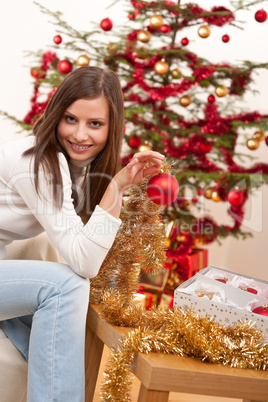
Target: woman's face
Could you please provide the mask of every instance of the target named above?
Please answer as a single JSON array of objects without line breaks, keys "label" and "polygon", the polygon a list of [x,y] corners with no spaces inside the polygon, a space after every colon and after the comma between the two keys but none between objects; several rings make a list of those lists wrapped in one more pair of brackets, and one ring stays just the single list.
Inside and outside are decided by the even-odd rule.
[{"label": "woman's face", "polygon": [[107,101],[105,97],[101,97],[93,99],[79,99],[70,105],[65,112],[58,125],[57,132],[57,136],[58,140],[71,159],[79,161],[84,161],[96,155],[103,150],[107,141],[109,129],[109,109]]}]

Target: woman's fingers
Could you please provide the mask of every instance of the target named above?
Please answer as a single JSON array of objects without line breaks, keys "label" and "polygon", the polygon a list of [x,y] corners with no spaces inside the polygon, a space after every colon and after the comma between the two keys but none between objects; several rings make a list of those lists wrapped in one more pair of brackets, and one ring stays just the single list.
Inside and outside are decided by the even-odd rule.
[{"label": "woman's fingers", "polygon": [[135,154],[134,153],[133,159],[136,158],[137,158],[141,161],[146,161],[144,160],[153,161],[151,160],[161,161],[166,157],[158,152],[154,151],[142,151],[144,152],[139,152]]},{"label": "woman's fingers", "polygon": [[132,160],[137,160],[141,163],[145,163],[145,164],[149,163],[153,163],[159,167],[161,167],[162,162],[165,157],[165,156],[157,152],[151,151],[143,151],[145,152],[141,152],[134,155]]}]

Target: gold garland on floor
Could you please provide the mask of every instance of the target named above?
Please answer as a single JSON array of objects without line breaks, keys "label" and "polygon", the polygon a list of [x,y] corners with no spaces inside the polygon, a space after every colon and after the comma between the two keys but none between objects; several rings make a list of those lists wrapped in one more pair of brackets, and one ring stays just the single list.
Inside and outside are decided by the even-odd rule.
[{"label": "gold garland on floor", "polygon": [[[197,315],[193,312],[180,309],[172,309],[168,311],[156,308],[150,311],[145,310],[141,307],[130,303],[138,288],[140,270],[159,272],[163,268],[163,264],[166,258],[164,228],[161,216],[164,207],[155,204],[149,200],[147,193],[148,178],[137,186],[133,187],[124,203],[121,217],[122,223],[113,245],[104,262],[97,277],[91,281],[91,290],[90,303],[103,305],[102,314],[106,320],[115,325],[126,326],[134,329],[123,339],[122,347],[113,351],[106,367],[101,391],[102,401],[107,402],[126,402],[131,401],[130,394],[132,380],[130,367],[136,353],[168,353],[180,356],[191,356],[213,363],[229,364],[233,367],[268,370],[268,345],[264,340],[263,334],[251,323],[240,323],[232,327],[226,327],[218,324],[209,316],[202,317]],[[171,165],[163,164],[163,171],[170,173]]]},{"label": "gold garland on floor", "polygon": [[131,402],[131,371],[130,367],[133,362],[134,356],[138,353],[167,353],[179,356],[194,357],[212,363],[219,363],[238,368],[249,369],[268,370],[268,344],[264,342],[264,336],[252,323],[244,322],[231,327],[226,327],[217,323],[210,316],[198,316],[192,311],[185,311],[175,308],[168,311],[157,308],[148,311],[138,306],[130,304],[122,308],[121,301],[121,295],[116,291],[109,291],[103,297],[103,307],[102,314],[105,319],[113,324],[135,328],[125,336],[122,342],[122,347],[112,351],[104,372],[104,379],[101,389],[101,397],[104,402]]}]

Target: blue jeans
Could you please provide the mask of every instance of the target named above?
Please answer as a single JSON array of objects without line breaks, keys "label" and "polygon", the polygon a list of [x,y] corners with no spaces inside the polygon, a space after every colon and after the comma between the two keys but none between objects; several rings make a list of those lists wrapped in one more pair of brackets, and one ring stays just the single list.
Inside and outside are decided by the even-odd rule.
[{"label": "blue jeans", "polygon": [[28,373],[27,402],[84,402],[84,354],[86,317],[89,299],[89,280],[78,276],[68,265],[52,262],[20,260],[0,260],[0,326],[13,343],[24,355],[28,361]]}]

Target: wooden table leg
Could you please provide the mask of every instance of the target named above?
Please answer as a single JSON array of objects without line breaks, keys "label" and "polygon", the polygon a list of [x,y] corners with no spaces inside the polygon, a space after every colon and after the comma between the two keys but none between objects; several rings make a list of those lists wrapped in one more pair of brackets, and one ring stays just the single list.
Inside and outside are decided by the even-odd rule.
[{"label": "wooden table leg", "polygon": [[94,394],[100,366],[104,345],[104,343],[96,336],[94,332],[87,328],[86,334],[85,349],[85,402],[93,402]]},{"label": "wooden table leg", "polygon": [[168,402],[169,396],[169,392],[161,391],[148,390],[143,384],[141,384],[138,398],[138,402]]}]

